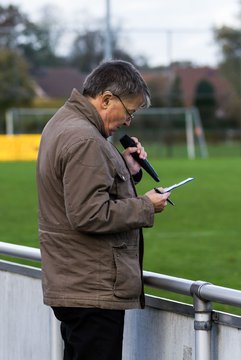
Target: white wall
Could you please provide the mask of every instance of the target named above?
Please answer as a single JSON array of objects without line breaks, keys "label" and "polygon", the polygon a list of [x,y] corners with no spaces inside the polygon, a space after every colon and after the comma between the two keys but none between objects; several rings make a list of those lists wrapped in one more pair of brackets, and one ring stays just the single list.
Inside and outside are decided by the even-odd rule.
[{"label": "white wall", "polygon": [[135,310],[127,311],[126,316],[124,339],[124,360],[176,360],[190,360],[194,359],[194,342],[193,319],[187,316],[151,308],[147,308],[144,310]]}]

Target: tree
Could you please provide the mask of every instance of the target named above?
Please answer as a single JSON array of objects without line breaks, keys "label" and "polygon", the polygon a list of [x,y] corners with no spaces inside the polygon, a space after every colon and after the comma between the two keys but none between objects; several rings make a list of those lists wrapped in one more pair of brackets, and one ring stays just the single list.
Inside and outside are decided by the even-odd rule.
[{"label": "tree", "polygon": [[[69,60],[70,64],[78,68],[83,72],[88,73],[95,67],[104,59],[105,53],[104,55],[105,41],[104,34],[99,30],[91,30],[87,29],[81,33],[77,34],[73,42],[72,48],[70,54]],[[133,58],[118,46],[118,39],[117,32],[114,32],[112,39],[112,46],[113,58],[116,58],[128,61],[130,61],[135,64],[135,62]]]},{"label": "tree", "polygon": [[25,105],[30,103],[34,96],[34,86],[29,76],[27,64],[23,57],[14,51],[9,49],[1,49],[0,52],[0,116],[0,129],[2,133],[4,130],[4,115],[7,108]]},{"label": "tree", "polygon": [[150,75],[146,78],[145,79],[150,90],[151,96],[151,103],[153,107],[164,107],[166,104],[166,82],[164,78],[160,74],[154,73],[152,76]]},{"label": "tree", "polygon": [[19,33],[23,30],[26,20],[25,16],[20,13],[17,7],[11,5],[5,8],[1,6],[0,7],[0,47],[9,48],[15,48],[17,43],[17,39],[19,35]]},{"label": "tree", "polygon": [[61,64],[65,61],[56,54],[55,50],[57,42],[57,38],[52,36],[57,34],[57,32],[54,33],[53,29],[56,23],[50,11],[48,13],[48,17],[43,15],[42,20],[37,24],[30,21],[26,15],[20,12],[16,6],[10,5],[11,6],[4,7],[0,6],[0,48],[5,48],[14,49],[20,51],[32,67],[55,65]]},{"label": "tree", "polygon": [[220,69],[225,76],[230,82],[235,90],[237,94],[241,95],[241,35],[241,29],[236,29],[225,26],[215,30],[215,36],[216,40],[221,48],[222,51],[223,59],[219,66]]},{"label": "tree", "polygon": [[69,60],[72,65],[79,69],[83,72],[88,72],[92,70],[103,58],[104,40],[102,35],[99,31],[95,30],[93,31],[87,31],[82,34],[78,34],[74,40],[73,43],[72,49],[70,53],[70,58]]},{"label": "tree", "polygon": [[183,107],[183,99],[181,85],[181,80],[179,76],[175,76],[175,77],[170,87],[168,98],[168,105],[172,107]]},{"label": "tree", "polygon": [[197,84],[195,95],[194,104],[199,110],[202,121],[204,126],[208,127],[212,127],[216,125],[216,119],[215,114],[217,105],[215,93],[215,90],[213,86],[208,80],[204,79]]},{"label": "tree", "polygon": [[[231,84],[234,91],[230,97],[230,101],[226,105],[228,122],[236,125],[233,126],[237,126],[238,122],[241,126],[241,121],[240,117],[241,111],[241,104],[240,100],[241,92],[241,26],[234,27],[223,26],[214,30],[215,39],[220,47],[222,52],[223,58],[219,65],[219,69],[224,76]],[[239,21],[241,18],[241,14],[239,14]]]},{"label": "tree", "polygon": [[[58,46],[61,41],[63,33],[63,29],[60,24],[56,15],[56,7],[48,5],[42,9],[42,14],[38,22],[33,22],[15,6],[12,5],[5,7],[0,6],[0,48],[3,47],[19,50],[26,59],[32,68],[47,66],[59,66],[72,65],[78,68],[83,72],[89,72],[104,59],[105,38],[102,29],[104,24],[97,22],[99,28],[90,28],[90,25],[82,31],[76,34],[72,45],[69,54],[62,56],[57,52],[61,49]],[[138,62],[140,66],[147,66],[146,59],[139,57],[136,61],[126,52],[119,45],[119,36],[120,30],[114,30],[112,33],[112,42],[113,58],[118,58],[132,62],[137,65]]]},{"label": "tree", "polygon": [[24,30],[23,30],[19,44],[19,47],[23,53],[26,58],[33,67],[50,66],[56,66],[63,65],[67,62],[65,58],[57,54],[58,42],[59,44],[62,34],[63,30],[59,24],[58,19],[56,16],[55,7],[48,5],[42,8],[42,13],[38,22],[34,23],[28,20],[26,21]]}]

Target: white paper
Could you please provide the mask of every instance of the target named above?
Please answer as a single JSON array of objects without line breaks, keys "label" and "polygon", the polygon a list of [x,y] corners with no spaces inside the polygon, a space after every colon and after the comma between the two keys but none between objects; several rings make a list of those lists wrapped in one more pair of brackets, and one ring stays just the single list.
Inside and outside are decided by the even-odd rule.
[{"label": "white paper", "polygon": [[177,184],[175,184],[171,186],[164,188],[162,192],[164,193],[169,192],[176,188],[185,184],[195,179],[191,177],[189,178],[188,178],[182,181]]}]

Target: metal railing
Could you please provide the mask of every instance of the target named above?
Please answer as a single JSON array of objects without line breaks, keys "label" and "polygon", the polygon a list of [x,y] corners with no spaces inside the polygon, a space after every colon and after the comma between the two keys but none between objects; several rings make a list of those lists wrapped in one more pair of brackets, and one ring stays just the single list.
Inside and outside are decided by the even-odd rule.
[{"label": "metal railing", "polygon": [[[211,348],[212,308],[211,302],[216,302],[241,308],[241,291],[215,285],[202,281],[196,281],[145,271],[144,272],[144,279],[145,285],[162,290],[166,290],[180,294],[193,297],[194,314],[195,344],[195,360],[211,360]],[[28,260],[41,261],[41,255],[39,249],[16,245],[0,242],[0,254],[27,259]]]},{"label": "metal railing", "polygon": [[41,256],[40,251],[39,249],[25,246],[18,245],[2,242],[0,242],[0,254],[24,259],[29,260],[37,261],[41,262]]}]

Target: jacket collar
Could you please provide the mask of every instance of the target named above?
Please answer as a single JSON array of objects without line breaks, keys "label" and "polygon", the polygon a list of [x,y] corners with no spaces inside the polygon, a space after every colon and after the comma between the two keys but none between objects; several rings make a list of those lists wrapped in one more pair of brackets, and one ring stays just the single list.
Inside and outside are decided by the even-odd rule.
[{"label": "jacket collar", "polygon": [[67,107],[68,105],[75,109],[75,111],[80,112],[85,115],[85,116],[99,131],[103,136],[107,138],[107,135],[105,131],[104,124],[99,114],[94,106],[88,101],[86,97],[79,93],[77,89],[74,88],[69,98],[66,103]]}]

